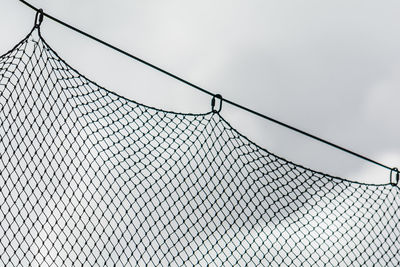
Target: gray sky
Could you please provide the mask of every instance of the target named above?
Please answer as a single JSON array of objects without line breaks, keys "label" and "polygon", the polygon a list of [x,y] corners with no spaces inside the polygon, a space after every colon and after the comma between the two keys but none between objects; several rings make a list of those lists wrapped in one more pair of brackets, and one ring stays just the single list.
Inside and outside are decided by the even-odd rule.
[{"label": "gray sky", "polygon": [[[400,113],[400,1],[341,0],[337,1],[224,1],[101,1],[97,0],[77,1],[34,0],[30,2],[62,20],[155,64],[196,84],[255,110],[382,162],[390,166],[400,167],[400,125],[398,117]],[[163,109],[181,112],[202,113],[210,111],[210,97],[77,34],[45,18],[41,28],[43,36],[62,58],[90,79],[107,88],[138,102]],[[345,178],[371,183],[387,183],[389,178],[389,172],[249,114],[224,104],[222,114],[235,128],[269,151],[310,168]],[[9,50],[31,30],[35,14],[32,10],[15,0],[2,0],[0,22],[0,50],[2,54]]]}]

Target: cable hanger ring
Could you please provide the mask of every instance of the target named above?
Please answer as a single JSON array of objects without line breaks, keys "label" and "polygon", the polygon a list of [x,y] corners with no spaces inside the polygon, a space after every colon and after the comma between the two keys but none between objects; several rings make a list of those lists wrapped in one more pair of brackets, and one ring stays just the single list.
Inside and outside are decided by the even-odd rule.
[{"label": "cable hanger ring", "polygon": [[38,28],[39,28],[41,24],[43,21],[44,14],[43,9],[38,9],[36,14],[35,17],[35,27]]},{"label": "cable hanger ring", "polygon": [[[211,106],[213,114],[214,113],[219,113],[222,109],[222,104],[223,100],[222,95],[218,94],[215,94],[212,99],[211,102]],[[216,102],[216,98],[217,98],[221,101],[219,103],[219,107],[216,111],[215,106]]]},{"label": "cable hanger ring", "polygon": [[[394,185],[394,186],[398,185],[400,177],[399,178],[400,174],[398,168],[392,168],[390,171],[390,184]],[[395,181],[392,180],[396,179],[395,180]]]}]

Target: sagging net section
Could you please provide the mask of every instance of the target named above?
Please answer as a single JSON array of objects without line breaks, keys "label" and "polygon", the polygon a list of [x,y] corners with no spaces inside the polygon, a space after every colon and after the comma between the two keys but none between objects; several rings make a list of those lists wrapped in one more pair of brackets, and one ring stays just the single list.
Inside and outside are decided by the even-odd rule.
[{"label": "sagging net section", "polygon": [[364,265],[400,266],[399,189],[391,185],[374,186],[350,182],[304,168],[272,154],[253,143],[233,129],[217,112],[197,115],[167,112],[142,105],[117,95],[91,82],[68,65],[48,46],[36,28],[14,48],[0,58],[0,263],[6,266],[115,266],[197,265],[230,266],[260,265],[333,266]]}]

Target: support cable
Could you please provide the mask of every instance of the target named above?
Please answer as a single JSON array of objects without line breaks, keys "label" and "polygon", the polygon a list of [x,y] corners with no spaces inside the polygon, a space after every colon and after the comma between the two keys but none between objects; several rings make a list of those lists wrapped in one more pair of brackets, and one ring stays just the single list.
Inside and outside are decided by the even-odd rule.
[{"label": "support cable", "polygon": [[[243,110],[270,121],[313,139],[352,155],[359,158],[379,166],[387,169],[391,171],[391,173],[396,173],[397,177],[400,172],[397,168],[393,168],[355,152],[338,145],[297,128],[258,112],[225,98],[218,94],[215,94],[178,76],[144,60],[125,51],[98,38],[83,31],[60,20],[43,11],[43,10],[38,8],[23,0],[19,1],[38,12],[42,15],[66,27],[108,47],[122,54],[131,58],[171,77],[187,85],[213,97],[214,102],[215,104],[215,98],[219,98],[221,102],[220,105],[224,102]],[[218,113],[221,109],[220,107]]]}]

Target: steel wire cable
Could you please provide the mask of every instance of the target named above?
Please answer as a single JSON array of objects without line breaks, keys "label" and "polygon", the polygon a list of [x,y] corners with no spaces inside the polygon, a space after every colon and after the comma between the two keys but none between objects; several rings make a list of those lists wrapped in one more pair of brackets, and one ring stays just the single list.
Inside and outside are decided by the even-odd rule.
[{"label": "steel wire cable", "polygon": [[46,13],[41,9],[35,7],[29,3],[23,0],[19,0],[23,3],[38,12],[56,22],[95,41],[137,61],[146,65],[158,71],[206,94],[213,96],[213,101],[217,95],[221,102],[225,102],[245,111],[255,115],[296,132],[342,151],[364,160],[384,168],[390,170],[390,177],[393,171],[396,175],[398,181],[399,179],[400,172],[397,168],[388,166],[382,163],[360,154],[344,147],[331,142],[293,126],[256,111],[228,99],[224,98],[219,94],[215,94],[203,88],[157,66],[127,52],[117,47],[94,36],[83,31],[60,20]]}]

